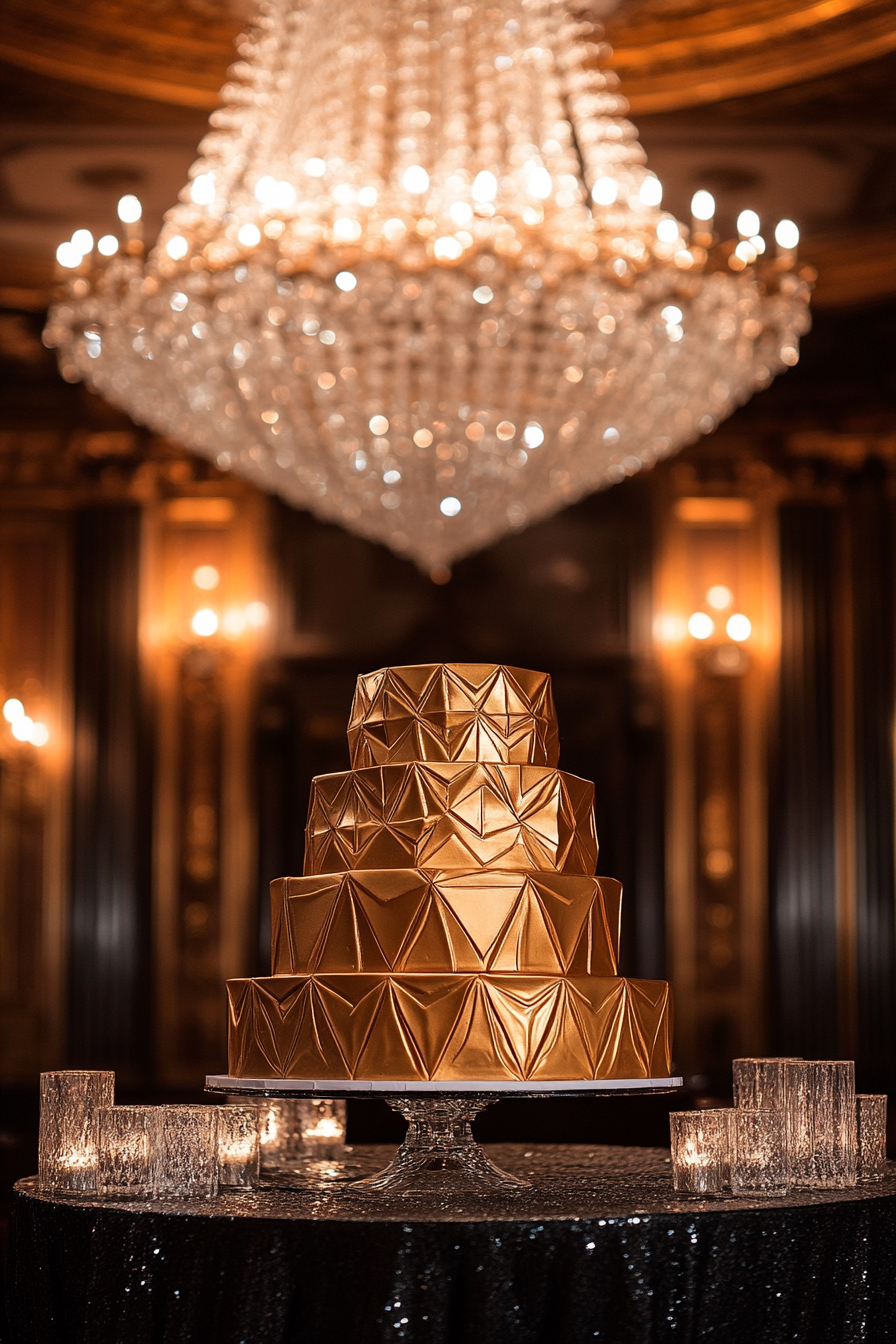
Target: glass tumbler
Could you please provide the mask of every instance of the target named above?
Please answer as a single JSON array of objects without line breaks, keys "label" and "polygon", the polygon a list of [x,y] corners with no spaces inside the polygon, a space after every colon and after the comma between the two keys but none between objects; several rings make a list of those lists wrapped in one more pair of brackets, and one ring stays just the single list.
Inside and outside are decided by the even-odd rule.
[{"label": "glass tumbler", "polygon": [[862,1182],[883,1181],[886,1169],[887,1094],[859,1094],[856,1098],[857,1128],[857,1181]]},{"label": "glass tumbler", "polygon": [[110,1199],[150,1199],[153,1193],[151,1135],[154,1108],[146,1106],[114,1106],[98,1111],[98,1129],[97,1192],[100,1197]]},{"label": "glass tumbler", "polygon": [[786,1131],[784,1111],[780,1110],[739,1108],[733,1111],[732,1137],[731,1185],[732,1193],[771,1197],[783,1196],[787,1190]]},{"label": "glass tumbler", "polygon": [[693,1194],[711,1194],[721,1192],[727,1180],[730,1167],[729,1112],[720,1110],[670,1113],[670,1119],[673,1185],[677,1192]]},{"label": "glass tumbler", "polygon": [[251,1189],[257,1185],[259,1176],[259,1112],[256,1106],[225,1105],[218,1108],[218,1182],[220,1187]]},{"label": "glass tumbler", "polygon": [[157,1198],[209,1198],[217,1194],[218,1183],[217,1132],[219,1107],[211,1105],[167,1105],[153,1108],[151,1141],[152,1153],[153,1193]]},{"label": "glass tumbler", "polygon": [[785,1109],[787,1136],[788,1182],[791,1186],[806,1188],[842,1188],[856,1185],[856,1109],[853,1061],[787,1061],[785,1065]]}]

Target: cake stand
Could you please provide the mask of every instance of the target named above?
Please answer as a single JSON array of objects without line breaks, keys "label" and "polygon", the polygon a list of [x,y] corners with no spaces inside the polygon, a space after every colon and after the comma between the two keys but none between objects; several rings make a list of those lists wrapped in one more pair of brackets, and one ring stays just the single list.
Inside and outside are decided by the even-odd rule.
[{"label": "cake stand", "polygon": [[485,1194],[496,1192],[507,1194],[526,1187],[529,1183],[498,1168],[472,1136],[471,1122],[484,1108],[503,1097],[638,1095],[672,1092],[682,1086],[682,1077],[534,1082],[453,1081],[449,1082],[265,1079],[212,1075],[206,1077],[206,1091],[260,1097],[327,1099],[376,1098],[384,1100],[408,1122],[408,1131],[392,1162],[378,1174],[353,1181],[348,1188],[360,1194],[366,1192],[447,1194],[464,1191]]}]

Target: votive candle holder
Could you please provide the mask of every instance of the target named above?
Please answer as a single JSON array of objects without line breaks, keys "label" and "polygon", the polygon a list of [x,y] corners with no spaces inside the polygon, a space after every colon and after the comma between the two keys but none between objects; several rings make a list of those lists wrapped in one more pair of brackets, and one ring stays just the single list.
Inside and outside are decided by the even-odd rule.
[{"label": "votive candle holder", "polygon": [[887,1095],[883,1094],[857,1094],[856,1099],[857,1133],[857,1179],[860,1183],[882,1181],[886,1170]]},{"label": "votive candle holder", "polygon": [[257,1106],[224,1105],[218,1108],[217,1146],[218,1178],[219,1187],[250,1189],[258,1184],[260,1163],[259,1118]]},{"label": "votive candle holder", "polygon": [[785,1064],[799,1062],[796,1056],[774,1058],[746,1058],[736,1059],[732,1062],[734,1106],[739,1109],[770,1110],[785,1110]]},{"label": "votive candle holder", "polygon": [[345,1101],[301,1098],[265,1098],[259,1105],[259,1133],[262,1172],[292,1172],[310,1159],[326,1159],[340,1156],[344,1148],[346,1125]]},{"label": "votive candle holder", "polygon": [[802,1188],[842,1188],[856,1185],[856,1105],[853,1061],[787,1061],[785,1065],[785,1104],[788,1181],[791,1186]]},{"label": "votive candle holder", "polygon": [[786,1127],[784,1110],[741,1108],[732,1111],[732,1137],[731,1182],[732,1193],[764,1197],[779,1197],[787,1193]]},{"label": "votive candle holder", "polygon": [[730,1168],[730,1112],[719,1110],[670,1112],[670,1120],[673,1187],[677,1192],[692,1194],[713,1194],[721,1192],[727,1181]]},{"label": "votive candle holder", "polygon": [[97,1153],[97,1118],[99,1110],[112,1106],[114,1099],[114,1071],[51,1071],[40,1075],[39,1159],[39,1188],[44,1191],[82,1193],[96,1191]]},{"label": "votive candle holder", "polygon": [[97,1164],[97,1193],[101,1198],[142,1200],[151,1199],[153,1192],[152,1147],[152,1131],[154,1108],[147,1106],[113,1106],[98,1111]]},{"label": "votive candle holder", "polygon": [[208,1105],[165,1105],[154,1108],[151,1134],[153,1187],[153,1196],[161,1198],[211,1198],[217,1194],[218,1180],[217,1126],[219,1107]]}]

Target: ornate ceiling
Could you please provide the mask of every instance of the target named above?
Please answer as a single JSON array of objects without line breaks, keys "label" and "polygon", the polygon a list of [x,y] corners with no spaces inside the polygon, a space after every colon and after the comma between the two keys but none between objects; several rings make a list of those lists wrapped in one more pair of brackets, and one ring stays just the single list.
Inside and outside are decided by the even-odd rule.
[{"label": "ornate ceiling", "polygon": [[[608,37],[615,49],[614,63],[636,114],[698,106],[790,85],[867,61],[896,50],[896,26],[892,0],[715,0],[629,0],[608,23]],[[146,0],[139,7],[127,0],[82,0],[76,8],[66,0],[6,0],[0,43],[0,59],[34,73],[71,83],[189,108],[213,109],[245,10],[242,0]]]}]

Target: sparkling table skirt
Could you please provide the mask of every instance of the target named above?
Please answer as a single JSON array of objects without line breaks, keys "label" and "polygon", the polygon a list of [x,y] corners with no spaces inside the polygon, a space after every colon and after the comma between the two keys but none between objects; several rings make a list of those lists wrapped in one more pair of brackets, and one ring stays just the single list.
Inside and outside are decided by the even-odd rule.
[{"label": "sparkling table skirt", "polygon": [[424,1344],[586,1344],[670,1344],[711,1340],[749,1344],[885,1344],[896,1339],[896,1163],[881,1184],[840,1191],[799,1192],[775,1201],[681,1199],[672,1192],[669,1159],[664,1151],[607,1147],[495,1145],[488,1149],[500,1166],[532,1181],[530,1189],[504,1199],[468,1197],[453,1203],[353,1195],[341,1179],[374,1171],[392,1156],[388,1147],[350,1149],[345,1167],[322,1162],[303,1188],[270,1187],[253,1193],[228,1192],[211,1201],[121,1205],[38,1195],[35,1179],[19,1182],[11,1229],[10,1266],[12,1338],[18,1344],[296,1344],[377,1344],[392,1339]]}]

